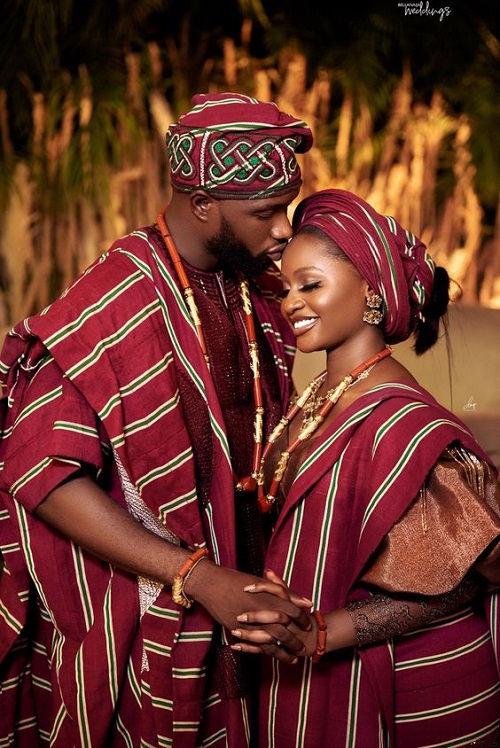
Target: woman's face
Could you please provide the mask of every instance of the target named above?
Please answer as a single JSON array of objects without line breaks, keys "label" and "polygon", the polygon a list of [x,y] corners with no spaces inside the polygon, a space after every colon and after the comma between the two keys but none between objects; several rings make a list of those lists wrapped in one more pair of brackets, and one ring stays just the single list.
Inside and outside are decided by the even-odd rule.
[{"label": "woman's face", "polygon": [[302,352],[329,351],[366,335],[367,323],[361,319],[366,308],[367,283],[348,260],[332,256],[328,251],[328,247],[322,239],[308,233],[299,233],[288,245],[283,254],[281,269],[284,289],[281,312],[290,325],[297,339],[297,346]]}]

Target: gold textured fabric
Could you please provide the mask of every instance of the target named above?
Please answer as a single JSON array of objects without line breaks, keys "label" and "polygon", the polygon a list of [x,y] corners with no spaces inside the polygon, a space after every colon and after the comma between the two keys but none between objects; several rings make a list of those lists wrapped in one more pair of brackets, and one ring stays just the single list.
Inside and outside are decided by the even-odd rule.
[{"label": "gold textured fabric", "polygon": [[386,536],[371,564],[361,580],[388,591],[434,595],[442,594],[455,588],[472,567],[479,572],[492,584],[500,584],[500,486],[490,467],[461,447],[453,447],[446,450],[438,461],[412,505]]}]

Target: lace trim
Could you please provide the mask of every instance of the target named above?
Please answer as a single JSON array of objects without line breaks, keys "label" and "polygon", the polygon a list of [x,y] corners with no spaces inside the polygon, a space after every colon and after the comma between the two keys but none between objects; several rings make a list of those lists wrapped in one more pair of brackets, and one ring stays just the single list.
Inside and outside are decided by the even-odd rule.
[{"label": "lace trim", "polygon": [[[113,454],[129,513],[148,530],[167,541],[176,545],[180,545],[180,540],[164,526],[147,506],[130,480],[126,471],[114,447]],[[159,582],[138,575],[138,588],[140,607],[140,615],[141,619],[146,611],[157,599],[164,585]],[[142,665],[141,672],[150,670],[146,652],[143,647]]]},{"label": "lace trim", "polygon": [[350,602],[346,604],[345,608],[351,617],[356,632],[357,646],[361,647],[412,632],[433,622],[457,610],[471,600],[476,594],[479,588],[477,580],[467,577],[457,588],[445,594],[433,597],[423,597],[410,600],[401,600],[380,594],[376,594],[366,600]]}]

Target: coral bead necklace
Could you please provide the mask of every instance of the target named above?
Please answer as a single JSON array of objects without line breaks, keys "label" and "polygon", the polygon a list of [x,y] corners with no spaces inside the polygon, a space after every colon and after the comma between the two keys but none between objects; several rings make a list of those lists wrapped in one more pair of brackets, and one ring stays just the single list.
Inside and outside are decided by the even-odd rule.
[{"label": "coral bead necklace", "polygon": [[[361,379],[367,376],[371,370],[378,362],[391,355],[393,350],[389,347],[385,347],[356,367],[343,378],[339,384],[329,389],[324,397],[316,398],[316,394],[327,375],[325,371],[310,382],[288,411],[281,419],[269,438],[263,451],[260,466],[257,477],[259,509],[264,513],[269,511],[276,500],[281,482],[291,455],[299,446],[314,434],[343,394]],[[298,435],[281,453],[276,466],[270,488],[267,495],[264,490],[264,465],[270,451],[285,429],[301,410],[305,413]]]}]

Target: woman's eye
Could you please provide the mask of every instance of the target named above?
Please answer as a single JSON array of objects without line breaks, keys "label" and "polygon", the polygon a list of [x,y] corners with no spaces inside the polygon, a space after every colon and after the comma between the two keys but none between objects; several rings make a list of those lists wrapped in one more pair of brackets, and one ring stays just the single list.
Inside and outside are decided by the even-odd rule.
[{"label": "woman's eye", "polygon": [[284,300],[287,296],[289,292],[289,289],[283,289],[282,291],[277,294],[278,298],[280,301]]},{"label": "woman's eye", "polygon": [[320,287],[321,284],[320,281],[314,281],[316,282],[312,282],[302,285],[300,289],[302,291],[310,291]]}]

